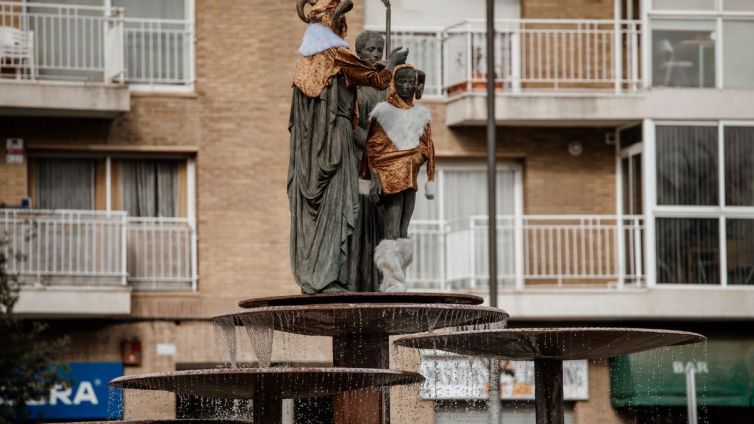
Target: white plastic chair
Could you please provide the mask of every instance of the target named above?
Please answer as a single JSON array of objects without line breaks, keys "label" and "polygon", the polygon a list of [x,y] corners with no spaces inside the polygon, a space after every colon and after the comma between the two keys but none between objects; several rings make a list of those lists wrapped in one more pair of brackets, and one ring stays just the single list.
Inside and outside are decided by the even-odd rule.
[{"label": "white plastic chair", "polygon": [[660,65],[660,68],[665,70],[664,86],[669,86],[674,72],[680,77],[681,86],[689,86],[690,82],[685,70],[692,68],[695,65],[690,61],[680,61],[675,59],[675,50],[669,39],[661,39],[658,44],[658,51],[664,60]]},{"label": "white plastic chair", "polygon": [[33,32],[29,31],[23,31],[17,28],[11,27],[0,27],[0,68],[5,67],[12,67],[15,71],[16,78],[20,79],[24,74],[23,70],[27,68],[29,77],[33,80],[36,76],[36,70],[34,58],[34,47]]}]

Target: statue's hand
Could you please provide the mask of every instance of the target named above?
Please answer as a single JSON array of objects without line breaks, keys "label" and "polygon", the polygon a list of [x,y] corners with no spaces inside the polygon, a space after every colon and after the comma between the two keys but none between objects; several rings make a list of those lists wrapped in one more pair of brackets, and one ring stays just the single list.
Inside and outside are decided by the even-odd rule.
[{"label": "statue's hand", "polygon": [[388,64],[387,68],[392,71],[396,66],[401,65],[406,63],[407,57],[409,53],[409,49],[403,49],[402,47],[398,47],[391,52],[388,57]]},{"label": "statue's hand", "polygon": [[387,64],[384,60],[382,60],[375,62],[373,65],[374,69],[380,71],[386,68]]},{"label": "statue's hand", "polygon": [[378,176],[372,173],[372,188],[370,189],[369,198],[374,204],[379,203],[383,191],[382,187],[381,182]]},{"label": "statue's hand", "polygon": [[362,128],[358,127],[353,130],[353,138],[357,145],[362,149],[366,141],[367,136],[367,132]]}]

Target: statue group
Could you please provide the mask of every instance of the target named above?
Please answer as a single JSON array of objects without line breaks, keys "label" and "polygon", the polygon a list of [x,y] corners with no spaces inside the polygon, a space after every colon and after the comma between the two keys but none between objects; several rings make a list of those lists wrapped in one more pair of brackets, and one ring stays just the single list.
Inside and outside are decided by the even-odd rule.
[{"label": "statue group", "polygon": [[392,50],[384,61],[385,40],[379,32],[364,31],[357,37],[355,54],[344,39],[347,29],[346,15],[353,7],[352,0],[297,0],[297,14],[307,25],[299,51],[301,55],[295,67],[289,128],[291,137],[287,188],[291,212],[290,255],[294,278],[304,294],[344,291],[406,291],[406,270],[413,258],[413,245],[408,236],[408,229],[416,198],[418,175],[423,164],[427,163],[427,198],[434,196],[434,151],[430,128],[431,113],[413,100],[421,98],[425,74],[406,63],[409,51],[399,48]]}]

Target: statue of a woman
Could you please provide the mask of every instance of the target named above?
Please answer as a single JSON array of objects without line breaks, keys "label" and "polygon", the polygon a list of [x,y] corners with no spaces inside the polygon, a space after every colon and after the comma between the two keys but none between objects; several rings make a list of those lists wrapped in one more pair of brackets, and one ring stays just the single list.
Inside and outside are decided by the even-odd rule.
[{"label": "statue of a woman", "polygon": [[426,198],[433,199],[435,191],[435,156],[430,127],[431,112],[423,106],[413,103],[421,79],[420,72],[410,65],[397,66],[388,91],[387,101],[378,104],[371,113],[371,121],[360,172],[360,192],[367,195],[377,206],[383,239],[375,250],[375,262],[383,274],[383,280],[379,290],[386,291],[406,291],[405,272],[413,257],[412,243],[408,236],[408,229],[415,203],[417,187],[417,177],[422,165],[426,162],[428,181],[425,188]]},{"label": "statue of a woman", "polygon": [[[346,15],[353,7],[352,0],[297,0],[297,10],[300,18],[309,24],[299,50],[302,55],[296,65],[289,128],[291,135],[288,183],[288,194],[291,214],[290,254],[293,274],[303,293],[310,294],[345,290],[355,285],[357,267],[352,264],[355,258],[351,251],[350,237],[354,232],[359,205],[358,188],[358,158],[353,139],[355,112],[355,90],[357,86],[366,85],[381,89],[387,88],[393,67],[405,61],[408,51],[396,49],[390,54],[386,68],[376,68],[358,58],[343,39],[347,30]],[[307,14],[304,10],[306,3],[313,5]]]}]

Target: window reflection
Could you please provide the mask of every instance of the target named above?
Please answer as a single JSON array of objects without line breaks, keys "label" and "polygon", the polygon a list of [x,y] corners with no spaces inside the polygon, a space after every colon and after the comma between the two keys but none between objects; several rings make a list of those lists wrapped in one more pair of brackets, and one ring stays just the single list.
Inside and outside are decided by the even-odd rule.
[{"label": "window reflection", "polygon": [[715,57],[715,42],[714,21],[709,21],[658,20],[653,22],[654,28],[653,35],[653,86],[682,87],[715,87],[716,76]]},{"label": "window reflection", "polygon": [[662,218],[657,220],[657,283],[662,284],[720,284],[720,275],[719,228],[718,219],[702,219]]}]

